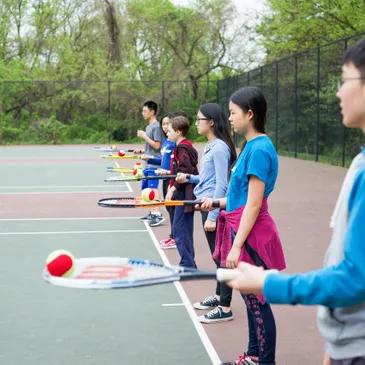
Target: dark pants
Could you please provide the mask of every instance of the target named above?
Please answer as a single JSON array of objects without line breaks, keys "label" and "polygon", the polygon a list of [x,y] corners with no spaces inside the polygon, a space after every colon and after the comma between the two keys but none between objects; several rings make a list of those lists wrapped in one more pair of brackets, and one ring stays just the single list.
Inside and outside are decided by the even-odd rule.
[{"label": "dark pants", "polygon": [[173,224],[172,228],[173,234],[174,239],[181,259],[179,265],[184,267],[195,268],[195,257],[193,236],[194,224],[194,211],[185,213],[184,211],[185,207],[183,206],[176,206],[175,208]]},{"label": "dark pants", "polygon": [[[174,207],[166,207],[166,209],[169,215],[170,221],[171,232],[169,236],[171,237],[169,238],[173,238],[173,234],[172,230],[174,215]],[[163,196],[165,199],[168,190],[169,184],[169,180],[163,180]]]},{"label": "dark pants", "polygon": [[350,359],[338,360],[332,360],[331,358],[331,365],[365,365],[365,356],[363,357],[359,357]]},{"label": "dark pants", "polygon": [[247,311],[249,334],[248,355],[259,357],[259,365],[275,365],[276,337],[276,326],[274,317],[270,305],[266,302],[263,306],[255,295],[242,295],[247,307]]},{"label": "dark pants", "polygon": [[[227,284],[223,282],[221,283],[217,282],[216,289],[216,295],[220,296],[220,300],[219,305],[222,306],[226,307],[230,307],[232,296],[232,288],[230,288]],[[213,254],[215,247],[216,235],[216,231],[210,232],[204,230],[205,235],[210,249],[211,254]],[[201,213],[203,228],[208,216],[209,212],[203,211],[201,211]],[[220,262],[217,260],[213,259],[218,269],[219,267],[220,269]]]}]

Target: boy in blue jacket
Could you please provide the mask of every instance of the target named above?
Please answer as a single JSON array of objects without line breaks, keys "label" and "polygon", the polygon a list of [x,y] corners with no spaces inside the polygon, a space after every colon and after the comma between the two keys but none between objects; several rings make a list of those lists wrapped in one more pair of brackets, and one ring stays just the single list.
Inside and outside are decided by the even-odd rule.
[{"label": "boy in blue jacket", "polygon": [[[263,293],[267,301],[274,304],[286,304],[319,305],[318,316],[318,328],[326,343],[323,365],[365,365],[365,148],[353,160],[346,176],[332,218],[331,225],[333,229],[332,239],[326,255],[324,268],[313,272],[290,275],[268,272],[258,267],[243,263],[239,264],[239,268],[242,272],[240,276],[228,284],[243,293]],[[361,129],[365,135],[365,38],[355,43],[345,52],[342,79],[338,84],[337,96],[340,100],[340,104],[344,126]],[[206,210],[211,205],[207,201]]]}]

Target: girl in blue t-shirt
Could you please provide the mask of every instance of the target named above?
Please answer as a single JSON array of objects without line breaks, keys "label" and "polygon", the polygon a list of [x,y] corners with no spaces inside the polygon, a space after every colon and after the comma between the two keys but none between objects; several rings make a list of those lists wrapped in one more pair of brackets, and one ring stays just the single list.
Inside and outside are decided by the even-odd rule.
[{"label": "girl in blue t-shirt", "polygon": [[[229,104],[231,126],[236,133],[243,134],[246,141],[238,158],[232,168],[230,182],[226,198],[219,199],[221,208],[227,209],[221,211],[218,221],[216,246],[213,257],[221,262],[221,265],[231,269],[236,268],[239,262],[243,261],[269,269],[283,270],[286,266],[281,243],[275,224],[268,211],[267,199],[274,188],[278,173],[278,159],[276,151],[271,140],[265,133],[267,103],[260,89],[253,87],[245,87],[237,91],[231,96]],[[248,351],[238,359],[224,364],[256,364],[275,365],[276,335],[276,329],[275,320],[269,304],[262,295],[242,295],[246,304],[249,329],[249,336]],[[202,209],[211,209],[213,199],[205,199]]]}]

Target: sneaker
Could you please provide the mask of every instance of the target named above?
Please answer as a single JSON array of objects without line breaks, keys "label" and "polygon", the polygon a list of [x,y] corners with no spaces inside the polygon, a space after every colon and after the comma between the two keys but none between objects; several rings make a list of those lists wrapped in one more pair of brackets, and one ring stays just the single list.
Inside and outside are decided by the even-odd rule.
[{"label": "sneaker", "polygon": [[152,214],[152,219],[150,221],[149,226],[153,227],[158,226],[163,222],[165,221],[164,216],[163,218],[162,214],[158,215],[156,214]]},{"label": "sneaker", "polygon": [[164,244],[172,240],[172,238],[170,237],[167,238],[159,241],[160,244]]},{"label": "sneaker", "polygon": [[174,240],[172,239],[171,238],[168,242],[160,244],[160,248],[163,249],[171,249],[176,248],[176,244]]},{"label": "sneaker", "polygon": [[203,301],[194,303],[193,306],[196,309],[202,309],[200,310],[211,309],[216,307],[219,305],[219,301],[216,297],[212,296],[208,296],[210,297],[206,297]]},{"label": "sneaker", "polygon": [[152,213],[150,211],[147,215],[139,219],[142,221],[151,221],[153,216],[152,217]]},{"label": "sneaker", "polygon": [[205,323],[212,323],[217,322],[228,321],[233,319],[233,315],[231,309],[228,313],[224,312],[222,308],[218,306],[206,314],[198,317],[200,322]]},{"label": "sneaker", "polygon": [[230,362],[221,363],[220,365],[259,365],[258,358],[254,357],[251,357],[245,354],[243,355],[238,357],[238,359]]}]

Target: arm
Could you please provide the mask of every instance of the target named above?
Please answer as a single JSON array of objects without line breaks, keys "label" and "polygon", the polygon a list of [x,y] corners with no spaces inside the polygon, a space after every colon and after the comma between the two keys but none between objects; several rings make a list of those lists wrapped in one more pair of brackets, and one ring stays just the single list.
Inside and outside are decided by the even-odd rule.
[{"label": "arm", "polygon": [[146,135],[144,139],[145,139],[145,140],[153,149],[158,150],[160,149],[161,145],[161,141],[155,141],[150,138]]},{"label": "arm", "polygon": [[155,158],[150,159],[149,158],[148,163],[154,165],[161,166],[161,158],[160,158],[155,157]]},{"label": "arm", "polygon": [[[230,158],[230,151],[226,148],[220,148],[215,150],[213,156],[216,180],[215,190],[213,195],[213,199],[224,197],[226,195],[228,183],[228,174]],[[219,214],[220,209],[216,209],[213,211],[209,212],[207,219],[211,221],[216,222]]]},{"label": "arm", "polygon": [[350,212],[347,231],[344,243],[344,258],[338,265],[329,267],[305,274],[289,275],[275,274],[267,276],[264,285],[263,292],[268,301],[272,303],[302,304],[313,305],[322,305],[334,308],[339,307],[355,305],[365,301],[365,252],[364,248],[365,236],[364,224],[365,220],[365,170],[360,173],[355,181],[349,201],[349,208]]}]

